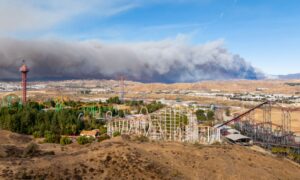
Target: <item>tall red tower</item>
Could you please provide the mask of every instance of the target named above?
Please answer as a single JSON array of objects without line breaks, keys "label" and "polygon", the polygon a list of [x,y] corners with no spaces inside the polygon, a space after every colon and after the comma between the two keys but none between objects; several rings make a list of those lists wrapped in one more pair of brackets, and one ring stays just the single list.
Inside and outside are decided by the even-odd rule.
[{"label": "tall red tower", "polygon": [[23,63],[21,67],[20,66],[20,71],[22,75],[22,103],[25,104],[26,104],[27,98],[27,74],[29,71],[29,69],[25,63],[24,59],[23,62]]}]

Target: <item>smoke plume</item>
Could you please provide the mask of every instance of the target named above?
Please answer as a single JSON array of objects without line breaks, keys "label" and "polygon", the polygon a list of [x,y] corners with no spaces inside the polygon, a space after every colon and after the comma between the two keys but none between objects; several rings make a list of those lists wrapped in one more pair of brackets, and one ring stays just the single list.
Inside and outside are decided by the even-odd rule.
[{"label": "smoke plume", "polygon": [[223,46],[223,41],[217,41],[211,42],[201,45],[191,45],[186,41],[179,38],[152,42],[130,43],[104,43],[97,41],[68,42],[59,40],[25,40],[9,39],[0,39],[0,79],[7,79],[8,80],[19,79],[18,67],[22,64],[22,59],[26,59],[26,62],[30,68],[29,78],[33,80],[74,79],[115,79],[120,75],[124,75],[127,79],[145,82],[192,82],[204,80],[221,79],[258,79],[263,77],[264,75],[238,55],[233,54],[227,51]]}]

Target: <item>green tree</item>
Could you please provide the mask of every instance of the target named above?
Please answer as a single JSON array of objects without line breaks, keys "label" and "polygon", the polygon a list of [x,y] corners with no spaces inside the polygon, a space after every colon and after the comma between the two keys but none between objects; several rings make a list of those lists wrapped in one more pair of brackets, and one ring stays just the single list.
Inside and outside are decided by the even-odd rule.
[{"label": "green tree", "polygon": [[118,113],[120,117],[125,117],[125,114],[123,110],[119,110],[119,111]]},{"label": "green tree", "polygon": [[205,116],[205,111],[201,109],[200,109],[196,111],[196,116],[198,121],[206,121],[207,119],[206,114]]},{"label": "green tree", "polygon": [[207,113],[207,119],[211,121],[212,120],[214,120],[214,117],[215,115],[213,111],[209,110]]}]

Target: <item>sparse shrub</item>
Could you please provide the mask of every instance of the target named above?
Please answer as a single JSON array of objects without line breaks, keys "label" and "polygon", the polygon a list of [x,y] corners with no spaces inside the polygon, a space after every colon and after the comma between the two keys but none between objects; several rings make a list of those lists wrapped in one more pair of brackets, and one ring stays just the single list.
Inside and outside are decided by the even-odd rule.
[{"label": "sparse shrub", "polygon": [[78,144],[82,145],[86,144],[91,143],[95,140],[93,137],[81,136],[77,138],[77,140]]},{"label": "sparse shrub", "polygon": [[67,145],[72,143],[72,140],[70,138],[63,136],[65,137],[61,137],[60,140],[60,144],[63,145]]},{"label": "sparse shrub", "polygon": [[122,140],[126,141],[130,141],[131,139],[131,137],[127,134],[122,134],[121,136]]},{"label": "sparse shrub", "polygon": [[31,157],[35,154],[39,152],[39,148],[37,144],[33,143],[31,143],[24,149],[23,153],[23,157]]},{"label": "sparse shrub", "polygon": [[231,116],[231,113],[229,108],[228,109],[227,108],[225,112],[226,116]]},{"label": "sparse shrub", "polygon": [[210,145],[220,146],[222,144],[220,142],[216,141],[214,142]]},{"label": "sparse shrub", "polygon": [[116,131],[113,133],[113,137],[116,137],[121,135],[122,134],[118,131]]},{"label": "sparse shrub", "polygon": [[60,135],[56,134],[52,133],[54,132],[46,131],[44,136],[45,138],[44,142],[49,143],[60,143]]},{"label": "sparse shrub", "polygon": [[107,132],[107,128],[103,126],[100,126],[99,129],[99,133],[100,135],[108,133]]},{"label": "sparse shrub", "polygon": [[98,142],[105,141],[103,140],[110,139],[110,136],[106,134],[103,134],[98,137]]},{"label": "sparse shrub", "polygon": [[278,147],[273,147],[271,150],[271,151],[273,154],[282,155],[286,155],[287,153],[287,149],[286,148]]},{"label": "sparse shrub", "polygon": [[141,142],[149,142],[149,138],[143,135],[139,136],[136,136],[135,139],[136,141]]},{"label": "sparse shrub", "polygon": [[53,151],[46,151],[48,152],[43,152],[43,155],[55,155],[55,152]]}]

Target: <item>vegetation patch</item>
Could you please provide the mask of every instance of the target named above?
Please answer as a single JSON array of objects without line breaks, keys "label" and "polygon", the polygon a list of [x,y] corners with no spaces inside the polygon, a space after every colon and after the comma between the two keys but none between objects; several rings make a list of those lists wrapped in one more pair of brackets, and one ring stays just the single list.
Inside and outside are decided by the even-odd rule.
[{"label": "vegetation patch", "polygon": [[25,157],[31,157],[37,154],[39,154],[40,151],[38,145],[34,143],[31,143],[24,149],[23,154],[22,156]]},{"label": "vegetation patch", "polygon": [[142,143],[147,142],[149,142],[149,138],[143,135],[139,135],[141,136],[136,136],[134,139],[134,140]]},{"label": "vegetation patch", "polygon": [[118,131],[116,131],[113,133],[113,137],[116,137],[121,135],[122,134]]},{"label": "vegetation patch", "polygon": [[67,145],[72,143],[72,140],[69,138],[65,136],[63,137],[61,137],[60,140],[60,144],[63,145]]},{"label": "vegetation patch", "polygon": [[54,134],[54,133],[50,131],[46,131],[44,137],[45,137],[44,142],[49,143],[60,143],[61,136],[57,134]]},{"label": "vegetation patch", "polygon": [[101,142],[105,140],[110,139],[110,136],[106,134],[103,134],[98,137],[98,142]]},{"label": "vegetation patch", "polygon": [[95,141],[95,139],[93,137],[81,136],[77,138],[77,140],[78,144],[82,145],[91,143]]}]

